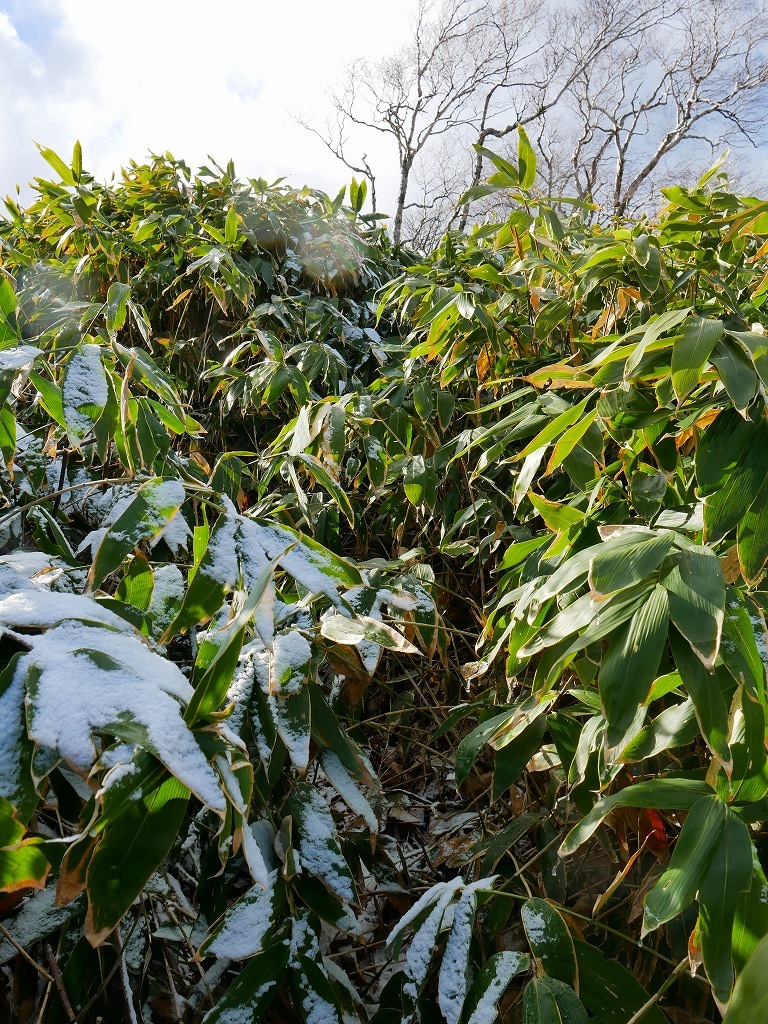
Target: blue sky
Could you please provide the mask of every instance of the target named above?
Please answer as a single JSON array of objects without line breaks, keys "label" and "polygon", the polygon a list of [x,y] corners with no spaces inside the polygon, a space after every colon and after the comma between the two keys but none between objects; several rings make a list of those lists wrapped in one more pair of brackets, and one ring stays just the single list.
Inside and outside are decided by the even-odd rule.
[{"label": "blue sky", "polygon": [[[273,178],[286,175],[293,185],[310,184],[332,192],[351,176],[292,116],[299,112],[320,126],[329,109],[326,94],[345,62],[359,56],[384,54],[408,38],[408,20],[417,0],[387,0],[386,13],[363,0],[292,0],[291,4],[260,0],[217,0],[212,4],[194,0],[133,0],[129,5],[107,0],[0,0],[0,196],[48,172],[34,145],[36,141],[68,156],[76,139],[82,142],[85,167],[105,179],[130,159],[141,160],[148,152],[169,150],[193,164],[203,163],[209,154],[221,163],[233,158],[240,174]],[[362,144],[381,171],[380,191],[385,201],[393,193],[397,157],[375,138]]]}]

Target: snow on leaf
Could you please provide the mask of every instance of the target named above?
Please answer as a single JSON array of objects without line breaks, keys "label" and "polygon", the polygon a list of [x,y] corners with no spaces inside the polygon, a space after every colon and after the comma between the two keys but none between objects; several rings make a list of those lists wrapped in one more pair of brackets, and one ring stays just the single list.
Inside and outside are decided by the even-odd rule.
[{"label": "snow on leaf", "polygon": [[414,935],[406,955],[406,972],[409,978],[402,991],[415,1002],[426,978],[435,949],[437,940],[446,911],[458,891],[465,885],[460,877],[447,884],[424,922]]},{"label": "snow on leaf", "polygon": [[266,693],[269,689],[269,653],[263,645],[260,637],[256,637],[242,648],[238,661],[238,665],[227,693],[226,702],[234,707],[227,723],[239,736],[255,684]]},{"label": "snow on leaf", "polygon": [[306,638],[297,629],[279,632],[274,638],[270,668],[270,691],[287,695],[297,693],[307,680],[312,656],[312,649]]},{"label": "snow on leaf", "polygon": [[530,959],[527,954],[516,951],[503,951],[490,958],[477,978],[469,997],[474,1006],[467,1020],[467,1024],[495,1024],[498,1016],[498,1003],[513,977],[522,971],[528,969]]},{"label": "snow on leaf", "polygon": [[[5,921],[6,929],[19,945],[26,949],[58,928],[83,909],[85,900],[82,895],[64,906],[56,906],[56,883],[28,896],[12,921]],[[18,954],[18,950],[7,938],[0,941],[0,965],[4,965]]]},{"label": "snow on leaf", "polygon": [[324,773],[349,808],[363,819],[373,835],[379,831],[379,824],[375,813],[370,804],[336,754],[332,750],[325,748],[321,753],[321,761]]},{"label": "snow on leaf", "polygon": [[90,432],[102,413],[107,403],[109,393],[106,375],[101,359],[101,346],[90,344],[81,344],[73,352],[64,369],[62,389],[62,398],[66,427],[73,445],[78,447],[81,440]]},{"label": "snow on leaf", "polygon": [[258,885],[266,889],[274,886],[274,882],[270,880],[270,876],[261,847],[248,824],[244,823],[242,830],[243,851],[251,876]]},{"label": "snow on leaf", "polygon": [[458,1024],[467,994],[470,946],[477,903],[477,890],[488,890],[493,883],[493,879],[482,879],[467,886],[462,893],[455,909],[453,921],[442,959],[438,984],[438,1004],[448,1024]]},{"label": "snow on leaf", "polygon": [[309,913],[306,909],[298,907],[291,921],[291,938],[290,943],[291,959],[301,955],[316,959],[320,958],[320,949],[318,937],[309,920]]},{"label": "snow on leaf", "polygon": [[406,930],[417,917],[439,898],[449,883],[439,882],[426,891],[401,918],[391,931],[386,940],[387,947],[394,948],[394,956],[398,955],[399,944]]},{"label": "snow on leaf", "polygon": [[298,839],[298,847],[303,867],[326,884],[329,890],[347,902],[354,902],[355,896],[351,873],[339,846],[338,837],[332,815],[322,795],[310,783],[302,783],[295,788],[289,802]]},{"label": "snow on leaf", "polygon": [[100,541],[89,575],[90,587],[96,587],[121,564],[126,555],[142,540],[154,541],[168,524],[185,500],[185,491],[181,480],[153,478],[142,484]]},{"label": "snow on leaf", "polygon": [[292,763],[300,773],[306,772],[309,762],[310,730],[310,703],[308,691],[304,688],[297,693],[284,697],[273,694],[266,694],[266,702],[275,727],[287,750]]},{"label": "snow on leaf", "polygon": [[268,886],[256,884],[230,906],[200,947],[200,954],[236,960],[241,960],[259,953],[264,948],[264,940],[275,920],[277,909],[277,890],[278,872],[273,870],[268,877]]},{"label": "snow on leaf", "polygon": [[51,592],[48,588],[28,579],[19,569],[17,564],[2,558],[0,562],[0,625],[16,629],[35,628],[45,628],[67,618],[74,618],[102,625],[125,632],[131,632],[131,627],[121,618],[89,597],[78,595]]},{"label": "snow on leaf", "polygon": [[184,579],[178,567],[174,563],[160,566],[154,570],[153,575],[154,583],[149,611],[153,621],[154,630],[156,635],[162,634],[177,613],[183,599],[185,588]]},{"label": "snow on leaf", "polygon": [[[106,628],[68,619],[39,635],[24,637],[33,649],[20,657],[13,681],[26,679],[28,729],[31,740],[58,754],[78,769],[88,770],[96,756],[91,734],[102,731],[116,735],[141,733],[141,744],[158,757],[171,773],[214,810],[223,814],[227,806],[215,775],[182,717],[180,703],[189,701],[193,689],[174,663],[152,653],[137,637]],[[72,600],[71,595],[50,595]]]},{"label": "snow on leaf", "polygon": [[162,540],[166,543],[168,547],[175,556],[188,551],[188,543],[192,534],[188,524],[181,511],[177,511],[150,543],[153,548]]}]

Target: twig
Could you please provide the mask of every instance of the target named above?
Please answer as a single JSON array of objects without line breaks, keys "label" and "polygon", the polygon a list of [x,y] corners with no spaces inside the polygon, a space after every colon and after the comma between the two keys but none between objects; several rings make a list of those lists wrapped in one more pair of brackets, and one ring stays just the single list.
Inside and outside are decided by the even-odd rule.
[{"label": "twig", "polygon": [[45,978],[47,982],[54,984],[54,978],[38,963],[33,959],[4,926],[1,922],[0,925],[0,932],[6,940],[10,942],[21,956]]},{"label": "twig", "polygon": [[657,992],[650,997],[638,1010],[630,1019],[626,1024],[637,1024],[649,1009],[655,1005],[666,991],[683,971],[689,963],[688,956],[678,963],[674,969],[661,985]]},{"label": "twig", "polygon": [[75,1021],[75,1014],[69,1001],[63,979],[50,944],[46,943],[45,948],[46,957],[50,966],[55,986],[69,1022]]}]

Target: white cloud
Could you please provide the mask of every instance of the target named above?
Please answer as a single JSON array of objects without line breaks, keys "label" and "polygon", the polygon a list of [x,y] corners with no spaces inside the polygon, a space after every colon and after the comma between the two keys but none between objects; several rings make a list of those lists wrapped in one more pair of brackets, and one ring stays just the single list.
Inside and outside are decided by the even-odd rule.
[{"label": "white cloud", "polygon": [[[232,158],[240,174],[271,179],[286,175],[292,185],[308,184],[334,192],[351,176],[314,137],[295,123],[291,113],[301,111],[319,125],[329,111],[326,94],[345,62],[357,56],[384,54],[408,38],[408,20],[416,0],[389,0],[385,10],[361,0],[294,0],[289,4],[252,0],[186,0],[134,0],[129,4],[101,0],[0,0],[0,194],[48,170],[33,147],[36,140],[67,157],[78,137],[82,141],[85,166],[104,179],[130,160],[166,150],[196,166],[212,156],[221,164]],[[361,140],[381,178],[380,191],[392,204],[396,155],[375,137]]]}]

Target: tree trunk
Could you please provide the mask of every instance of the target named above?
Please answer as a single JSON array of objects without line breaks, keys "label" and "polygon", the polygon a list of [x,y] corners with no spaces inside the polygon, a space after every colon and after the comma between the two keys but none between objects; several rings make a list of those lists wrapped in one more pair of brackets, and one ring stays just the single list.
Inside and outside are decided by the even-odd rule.
[{"label": "tree trunk", "polygon": [[409,177],[411,168],[411,159],[404,159],[400,171],[400,180],[393,229],[393,244],[399,247],[401,238],[403,216],[409,181]]}]

